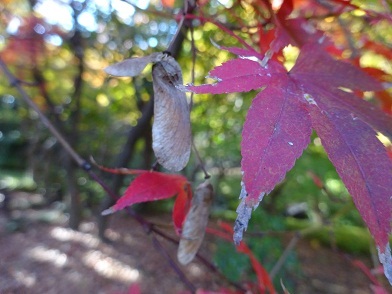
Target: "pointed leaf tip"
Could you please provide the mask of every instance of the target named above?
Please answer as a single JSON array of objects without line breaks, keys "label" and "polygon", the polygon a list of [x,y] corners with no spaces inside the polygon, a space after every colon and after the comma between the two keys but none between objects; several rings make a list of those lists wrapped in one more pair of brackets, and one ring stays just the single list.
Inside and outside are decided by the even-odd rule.
[{"label": "pointed leaf tip", "polygon": [[115,212],[115,209],[113,207],[109,207],[111,208],[105,210],[101,212],[101,216],[102,214],[103,216],[111,214]]},{"label": "pointed leaf tip", "polygon": [[243,238],[243,234],[246,230],[251,216],[252,208],[246,204],[246,197],[243,197],[236,211],[238,215],[235,222],[233,238],[235,245],[239,245]]},{"label": "pointed leaf tip", "polygon": [[149,63],[154,63],[159,61],[163,59],[165,55],[160,52],[155,52],[147,56],[141,57],[135,57],[128,59],[122,61],[109,66],[104,69],[105,73],[115,76],[125,76],[134,77],[140,74]]}]

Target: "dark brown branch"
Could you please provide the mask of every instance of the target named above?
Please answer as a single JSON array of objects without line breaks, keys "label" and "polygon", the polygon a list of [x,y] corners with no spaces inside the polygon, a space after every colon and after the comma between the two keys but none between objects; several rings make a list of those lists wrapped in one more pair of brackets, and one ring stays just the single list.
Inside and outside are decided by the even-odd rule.
[{"label": "dark brown branch", "polygon": [[0,57],[0,66],[2,70],[6,76],[12,86],[16,88],[21,95],[23,100],[27,103],[27,105],[31,108],[37,113],[39,117],[42,122],[56,138],[63,147],[70,155],[75,162],[82,168],[85,164],[85,160],[79,156],[66,140],[60,133],[43,113],[35,103],[31,100],[29,96],[20,84],[19,82],[9,70],[4,62]]},{"label": "dark brown branch", "polygon": [[[84,51],[81,33],[77,25],[76,27],[75,33],[69,41],[72,52],[74,52],[74,56],[77,61],[77,72],[74,77],[73,92],[71,95],[72,99],[72,103],[70,109],[70,115],[69,119],[70,125],[68,129],[67,136],[70,144],[76,147],[79,140],[80,133],[78,127],[80,122],[80,118],[82,94],[84,66]],[[79,226],[81,218],[81,201],[79,192],[77,186],[75,170],[75,166],[71,160],[66,160],[65,165],[67,173],[67,187],[71,198],[70,205],[70,213],[69,224],[72,229],[77,229]],[[76,24],[77,13],[74,8],[74,19]]]},{"label": "dark brown branch", "polygon": [[73,107],[71,111],[71,124],[72,122],[71,131],[76,130],[76,126],[78,125],[80,118],[81,101],[82,93],[83,82],[84,64],[84,48],[83,48],[81,32],[76,30],[73,36],[70,40],[70,45],[75,57],[77,61],[77,68],[78,70],[74,78],[74,90],[71,96],[72,97]]}]

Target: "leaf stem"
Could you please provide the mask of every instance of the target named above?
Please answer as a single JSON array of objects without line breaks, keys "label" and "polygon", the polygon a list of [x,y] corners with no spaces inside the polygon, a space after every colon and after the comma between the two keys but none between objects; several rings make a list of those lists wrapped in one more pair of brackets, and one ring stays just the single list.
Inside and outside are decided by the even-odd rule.
[{"label": "leaf stem", "polygon": [[192,141],[192,147],[194,151],[198,161],[199,161],[200,168],[201,168],[204,174],[204,178],[207,179],[209,179],[211,176],[210,175],[205,168],[203,160],[202,160],[196,147],[193,140]]}]

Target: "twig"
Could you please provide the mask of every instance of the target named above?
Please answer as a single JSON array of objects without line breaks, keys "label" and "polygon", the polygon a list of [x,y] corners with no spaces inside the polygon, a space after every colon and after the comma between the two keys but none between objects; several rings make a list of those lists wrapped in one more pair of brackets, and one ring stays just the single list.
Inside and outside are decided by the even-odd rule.
[{"label": "twig", "polygon": [[281,256],[272,269],[269,275],[272,281],[276,275],[279,271],[283,265],[290,253],[296,245],[301,238],[302,236],[301,232],[300,234],[298,231],[290,241],[288,245],[285,249]]},{"label": "twig", "polygon": [[229,29],[227,28],[222,24],[216,21],[209,18],[204,17],[191,14],[187,14],[185,17],[187,19],[197,19],[204,22],[208,22],[215,25],[217,27],[224,32],[233,37],[248,49],[252,51],[254,51],[254,49],[247,43],[241,38],[235,34]]},{"label": "twig", "polygon": [[[194,29],[192,23],[190,26],[191,43],[192,57],[191,80],[191,83],[194,84],[195,80],[195,72],[196,54],[196,49],[194,37]],[[192,110],[193,106],[193,102],[194,92],[191,92],[190,97],[190,103],[189,107],[190,111]]]},{"label": "twig", "polygon": [[[206,258],[199,253],[197,253],[196,256],[199,260],[202,263],[208,268],[215,273],[234,287],[241,291],[245,292],[246,291],[242,286],[237,283],[230,280],[220,272],[218,268]],[[177,240],[166,234],[160,230],[154,225],[151,227],[151,231],[152,231],[158,234],[163,237],[167,240],[177,245],[179,243],[178,240]]]},{"label": "twig", "polygon": [[183,31],[184,23],[185,18],[183,17],[181,17],[181,19],[177,29],[176,33],[173,38],[167,49],[164,51],[167,52],[171,55],[174,55],[176,44],[177,46],[177,41],[180,37],[179,38],[180,34],[183,34],[182,29]]},{"label": "twig", "polygon": [[29,96],[20,84],[18,78],[17,80],[9,70],[4,62],[0,57],[0,66],[2,70],[6,76],[12,86],[16,88],[21,95],[23,99],[28,105],[31,108],[37,113],[39,117],[42,122],[56,138],[59,142],[70,155],[79,166],[83,168],[86,163],[86,161],[78,155],[75,151],[68,143],[65,139],[57,130],[54,126],[43,113],[35,103],[31,100]]},{"label": "twig", "polygon": [[204,164],[201,158],[195,145],[193,139],[192,142],[192,146],[196,156],[199,162],[200,167],[202,170],[205,176],[204,177],[205,179],[209,179],[211,177],[210,175],[205,168]]},{"label": "twig", "polygon": [[[193,84],[195,79],[195,73],[196,53],[194,37],[194,30],[192,24],[190,24],[191,38],[192,58],[191,80],[192,85]],[[199,162],[201,168],[204,174],[206,179],[210,178],[210,176],[206,170],[203,162],[195,145],[193,139],[192,141],[192,147]],[[190,98],[190,110],[192,110],[193,104],[193,98],[194,94],[192,91]]]},{"label": "twig", "polygon": [[166,250],[159,241],[153,234],[152,236],[152,240],[153,244],[156,248],[166,259],[177,274],[185,285],[194,293],[196,292],[196,287],[188,280],[183,272],[179,267],[173,260]]},{"label": "twig", "polygon": [[23,85],[31,87],[35,87],[39,85],[39,81],[38,83],[37,81],[31,82],[20,79],[18,79],[18,83],[23,84]]}]

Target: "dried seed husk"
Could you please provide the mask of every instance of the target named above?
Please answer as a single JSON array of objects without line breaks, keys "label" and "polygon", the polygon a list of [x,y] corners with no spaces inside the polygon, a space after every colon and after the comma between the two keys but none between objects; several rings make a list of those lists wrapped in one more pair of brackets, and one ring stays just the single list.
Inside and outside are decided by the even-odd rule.
[{"label": "dried seed husk", "polygon": [[182,264],[185,265],[192,261],[197,253],[203,241],[207,225],[213,198],[213,186],[207,181],[206,181],[197,187],[194,197],[193,196],[191,207],[184,222],[182,233],[177,254],[178,261]]},{"label": "dried seed husk", "polygon": [[152,132],[153,142],[153,149],[159,163],[165,168],[172,171],[177,171],[181,170],[185,167],[189,160],[191,149],[191,137],[190,110],[185,93],[179,89],[183,84],[181,68],[172,56],[167,56],[160,61],[154,64],[152,71],[154,94],[154,119]]}]

